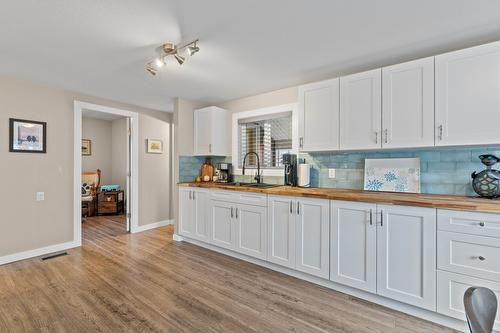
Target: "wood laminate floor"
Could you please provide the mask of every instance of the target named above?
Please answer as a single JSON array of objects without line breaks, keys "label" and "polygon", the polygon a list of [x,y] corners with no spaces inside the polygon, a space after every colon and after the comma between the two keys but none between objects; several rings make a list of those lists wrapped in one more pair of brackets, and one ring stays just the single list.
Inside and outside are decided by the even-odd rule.
[{"label": "wood laminate floor", "polygon": [[98,217],[87,219],[83,226],[83,247],[68,251],[69,255],[42,262],[39,257],[0,267],[0,332],[385,332],[452,332],[452,330],[303,281],[185,243],[179,243],[172,240],[173,227],[169,226],[132,235],[126,233],[122,217]]}]

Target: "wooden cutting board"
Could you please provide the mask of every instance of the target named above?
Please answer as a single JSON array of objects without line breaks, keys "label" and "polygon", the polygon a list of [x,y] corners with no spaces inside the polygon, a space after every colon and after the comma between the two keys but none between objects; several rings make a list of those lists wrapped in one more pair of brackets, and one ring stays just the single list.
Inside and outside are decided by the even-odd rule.
[{"label": "wooden cutting board", "polygon": [[201,170],[201,175],[202,181],[206,181],[204,179],[205,176],[209,176],[211,182],[214,172],[214,167],[209,163],[211,162],[207,161],[202,165]]}]

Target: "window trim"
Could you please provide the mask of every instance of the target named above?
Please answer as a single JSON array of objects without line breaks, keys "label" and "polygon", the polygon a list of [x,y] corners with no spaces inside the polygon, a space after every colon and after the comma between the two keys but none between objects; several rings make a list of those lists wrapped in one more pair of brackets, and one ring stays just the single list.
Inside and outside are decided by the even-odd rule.
[{"label": "window trim", "polygon": [[[242,175],[242,169],[238,168],[239,145],[238,142],[238,120],[243,119],[268,115],[287,112],[292,112],[292,153],[297,155],[298,151],[298,110],[297,103],[291,103],[293,104],[288,104],[259,109],[248,111],[233,113],[232,118],[232,155],[233,173],[236,175]],[[262,168],[261,172],[263,176],[283,176],[283,168]],[[252,168],[249,168],[247,174],[250,175],[256,173],[256,169]]]}]

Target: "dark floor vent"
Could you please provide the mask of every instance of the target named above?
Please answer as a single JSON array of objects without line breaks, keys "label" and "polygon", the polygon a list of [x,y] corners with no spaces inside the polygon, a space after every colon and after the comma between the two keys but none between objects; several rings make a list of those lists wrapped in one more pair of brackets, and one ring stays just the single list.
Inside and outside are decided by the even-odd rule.
[{"label": "dark floor vent", "polygon": [[62,252],[60,253],[52,254],[41,258],[42,262],[43,261],[56,258],[62,256],[68,255],[68,253],[66,252]]}]

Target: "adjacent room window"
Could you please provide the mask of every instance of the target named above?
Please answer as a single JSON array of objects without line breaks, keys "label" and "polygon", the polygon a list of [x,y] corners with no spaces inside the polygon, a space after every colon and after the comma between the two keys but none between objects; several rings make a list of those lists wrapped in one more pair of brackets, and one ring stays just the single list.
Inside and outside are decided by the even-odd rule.
[{"label": "adjacent room window", "polygon": [[[288,112],[276,113],[263,116],[238,119],[238,168],[242,169],[244,156],[249,152],[254,152],[258,154],[260,159],[261,168],[269,169],[273,169],[281,168],[283,160],[282,158],[283,154],[292,152],[292,111]],[[247,156],[246,167],[257,167],[257,159],[254,154]]]}]

